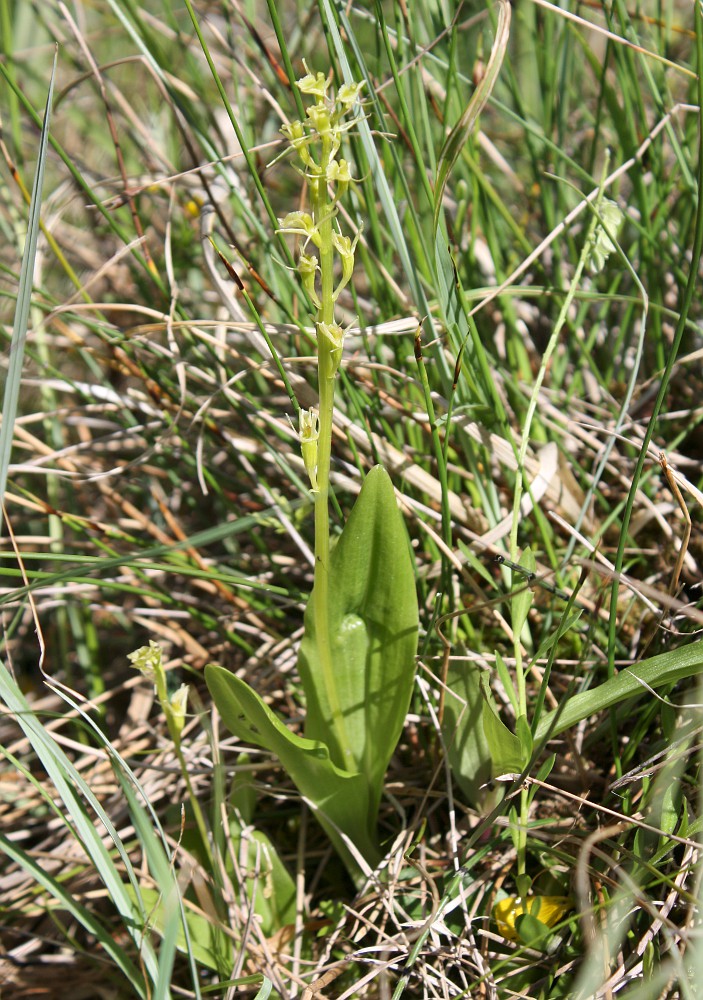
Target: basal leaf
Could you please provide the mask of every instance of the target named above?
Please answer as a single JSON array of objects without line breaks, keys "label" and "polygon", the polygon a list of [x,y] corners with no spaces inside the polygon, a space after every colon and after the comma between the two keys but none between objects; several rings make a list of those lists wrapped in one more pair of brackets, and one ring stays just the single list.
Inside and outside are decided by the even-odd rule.
[{"label": "basal leaf", "polygon": [[371,816],[367,779],[362,775],[340,769],[331,761],[327,746],[321,742],[294,735],[246,683],[222,667],[210,663],[204,671],[208,688],[225,724],[238,738],[263,748],[276,755],[299,790],[315,808],[315,814],[354,876],[359,874],[359,866],[348,849],[341,834],[345,834],[369,864],[373,865],[380,859],[374,839],[375,813]]},{"label": "basal leaf", "polygon": [[483,805],[487,792],[482,788],[492,778],[492,762],[483,722],[483,696],[480,689],[480,668],[472,664],[458,663],[452,661],[447,672],[447,688],[442,729],[448,760],[455,780],[469,805]]},{"label": "basal leaf", "polygon": [[363,774],[369,785],[369,806],[375,819],[387,765],[400,737],[413,687],[418,634],[418,615],[414,569],[406,532],[390,478],[380,465],[369,472],[343,531],[331,554],[329,580],[329,623],[338,700],[343,714],[348,745],[340,746],[333,726],[329,695],[323,683],[317,647],[314,601],[310,600],[305,617],[305,633],[300,652],[299,668],[306,694],[307,707],[305,736],[328,747],[334,764]]},{"label": "basal leaf", "polygon": [[260,920],[263,933],[269,937],[286,925],[294,923],[296,914],[296,887],[293,877],[281,858],[275,846],[266,833],[252,826],[256,804],[256,793],[251,772],[245,769],[249,762],[249,754],[243,753],[238,755],[237,764],[244,769],[235,771],[230,797],[229,833],[244,876],[248,883],[249,897],[253,899],[255,911]]},{"label": "basal leaf", "polygon": [[501,720],[496,709],[487,676],[481,676],[481,690],[483,697],[482,715],[484,730],[493,763],[493,776],[522,772],[526,762],[523,756],[520,741]]}]

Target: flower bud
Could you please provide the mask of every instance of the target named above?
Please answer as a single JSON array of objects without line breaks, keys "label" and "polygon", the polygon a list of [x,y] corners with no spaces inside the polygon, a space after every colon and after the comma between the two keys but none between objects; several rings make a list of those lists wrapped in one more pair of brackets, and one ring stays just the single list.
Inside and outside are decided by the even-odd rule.
[{"label": "flower bud", "polygon": [[[331,372],[325,373],[333,377],[338,370],[341,360],[344,336],[344,331],[336,322],[328,323],[321,322],[317,323],[318,338],[328,342],[328,344],[331,348],[328,353],[331,367]],[[323,351],[319,350],[321,361]]]},{"label": "flower bud", "polygon": [[319,417],[316,409],[312,407],[308,410],[300,409],[299,418],[299,436],[302,456],[306,471],[310,480],[312,492],[317,492],[318,488],[317,479],[317,465],[319,430]]},{"label": "flower bud", "polygon": [[342,265],[342,277],[336,287],[334,294],[335,301],[342,290],[348,283],[352,276],[354,265],[354,251],[359,238],[359,233],[355,236],[353,244],[349,237],[333,232],[333,243],[340,257]]},{"label": "flower bud", "polygon": [[301,252],[298,259],[298,270],[305,290],[316,307],[320,309],[321,303],[315,285],[317,273],[319,269],[319,265],[317,257]]},{"label": "flower bud", "polygon": [[182,684],[178,690],[170,697],[169,704],[171,718],[176,735],[180,736],[185,723],[186,712],[189,689],[188,684]]}]

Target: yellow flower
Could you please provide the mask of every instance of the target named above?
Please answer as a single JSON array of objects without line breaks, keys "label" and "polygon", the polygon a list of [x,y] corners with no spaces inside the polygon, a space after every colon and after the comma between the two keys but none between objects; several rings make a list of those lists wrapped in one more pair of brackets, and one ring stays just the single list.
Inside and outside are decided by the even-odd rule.
[{"label": "yellow flower", "polygon": [[524,914],[528,913],[538,919],[548,927],[552,927],[563,919],[573,908],[573,902],[569,896],[543,896],[537,895],[524,897],[507,897],[496,904],[493,909],[493,916],[496,922],[498,931],[506,940],[515,941],[519,936],[515,921]]}]

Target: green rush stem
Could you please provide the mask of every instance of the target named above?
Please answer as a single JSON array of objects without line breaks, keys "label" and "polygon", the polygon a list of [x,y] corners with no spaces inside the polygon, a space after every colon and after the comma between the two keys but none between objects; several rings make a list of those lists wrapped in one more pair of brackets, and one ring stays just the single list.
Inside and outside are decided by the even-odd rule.
[{"label": "green rush stem", "polygon": [[315,565],[312,597],[315,616],[317,648],[332,716],[332,721],[343,757],[337,764],[352,771],[356,763],[350,759],[351,752],[337,689],[332,654],[329,614],[329,567],[330,549],[329,488],[335,380],[337,367],[334,356],[334,346],[322,331],[321,324],[334,324],[334,281],[333,206],[328,199],[326,175],[331,156],[331,141],[323,136],[319,177],[312,178],[310,186],[313,217],[320,234],[319,260],[321,291],[317,322],[318,369],[319,395],[319,428],[317,473],[318,491],[315,495]]}]

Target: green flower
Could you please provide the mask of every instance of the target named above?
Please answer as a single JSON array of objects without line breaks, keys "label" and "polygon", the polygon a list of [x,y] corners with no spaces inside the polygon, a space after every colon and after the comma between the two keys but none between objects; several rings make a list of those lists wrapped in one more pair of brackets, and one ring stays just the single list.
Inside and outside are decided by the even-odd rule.
[{"label": "green flower", "polygon": [[356,102],[359,98],[361,90],[366,82],[362,81],[360,83],[348,84],[344,84],[339,88],[336,98],[336,103],[341,109],[341,114],[346,114]]},{"label": "green flower", "polygon": [[279,224],[279,232],[306,236],[306,241],[309,240],[318,247],[320,246],[320,237],[318,229],[312,217],[309,213],[301,211],[295,211],[287,214],[284,218],[278,220]]},{"label": "green flower", "polygon": [[324,101],[306,107],[306,114],[309,120],[309,124],[319,136],[325,136],[329,135],[332,127],[332,121],[329,109]]},{"label": "green flower", "polygon": [[308,94],[318,97],[321,102],[325,99],[327,90],[329,85],[325,76],[321,71],[314,74],[310,71],[304,59],[303,64],[306,70],[306,75],[297,81],[297,85],[301,93]]},{"label": "green flower", "polygon": [[326,179],[328,183],[336,185],[336,198],[341,200],[353,180],[349,165],[346,159],[343,158],[338,161],[333,159],[329,164],[326,173]]},{"label": "green flower", "polygon": [[159,644],[153,640],[150,640],[149,645],[141,647],[132,653],[128,654],[128,658],[135,668],[139,670],[145,678],[156,684],[157,678],[163,674],[162,650]]},{"label": "green flower", "polygon": [[302,282],[303,286],[316,307],[320,309],[321,303],[315,285],[317,273],[319,269],[319,263],[317,257],[301,252],[298,259],[298,269]]}]

